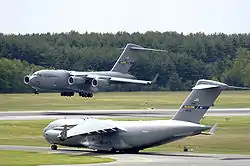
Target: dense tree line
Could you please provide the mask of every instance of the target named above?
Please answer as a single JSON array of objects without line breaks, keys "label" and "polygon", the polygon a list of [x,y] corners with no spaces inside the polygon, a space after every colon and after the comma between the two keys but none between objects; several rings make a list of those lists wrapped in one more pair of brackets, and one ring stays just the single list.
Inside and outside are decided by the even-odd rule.
[{"label": "dense tree line", "polygon": [[164,49],[168,52],[160,53],[153,52],[145,53],[145,52],[138,54],[138,59],[130,71],[136,78],[149,80],[153,78],[156,73],[160,74],[157,84],[149,87],[145,86],[130,85],[124,86],[117,85],[109,86],[108,90],[114,90],[116,86],[120,90],[188,90],[199,78],[212,79],[222,81],[236,85],[241,85],[250,86],[250,68],[249,64],[250,56],[250,34],[235,34],[227,35],[222,33],[206,35],[201,33],[190,34],[186,35],[174,32],[165,32],[163,33],[157,32],[135,33],[131,34],[124,32],[119,32],[115,34],[105,33],[106,34],[96,33],[90,33],[80,34],[74,31],[68,33],[13,35],[0,34],[0,92],[20,92],[31,91],[28,87],[23,84],[23,76],[29,74],[31,66],[37,69],[47,68],[88,71],[110,70],[122,51],[118,48],[124,47],[128,43],[133,43],[152,48]]}]

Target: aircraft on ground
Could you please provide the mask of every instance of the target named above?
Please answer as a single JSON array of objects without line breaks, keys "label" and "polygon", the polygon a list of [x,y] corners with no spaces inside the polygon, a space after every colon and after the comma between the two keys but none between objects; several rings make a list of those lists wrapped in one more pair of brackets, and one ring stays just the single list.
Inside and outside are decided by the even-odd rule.
[{"label": "aircraft on ground", "polygon": [[[44,128],[43,133],[44,138],[51,144],[52,144],[51,149],[56,150],[58,145],[73,147],[82,147],[92,149],[99,151],[105,151],[129,153],[136,153],[143,149],[168,143],[182,139],[189,136],[193,136],[201,134],[210,135],[214,134],[217,126],[217,123],[212,127],[200,124],[200,121],[209,108],[211,107],[216,99],[220,94],[222,90],[234,88],[245,89],[240,87],[228,86],[227,84],[215,81],[202,79],[197,82],[189,95],[172,118],[171,120],[134,121],[122,121],[104,120],[91,118],[75,119],[59,119],[49,123],[47,127]],[[211,130],[208,132],[204,132],[209,129]]]},{"label": "aircraft on ground", "polygon": [[124,49],[120,56],[110,71],[85,72],[78,71],[56,70],[39,70],[34,73],[32,72],[24,77],[24,83],[31,86],[35,89],[35,94],[38,94],[39,89],[50,90],[56,90],[61,92],[61,96],[73,96],[74,92],[78,92],[79,96],[86,97],[93,97],[93,92],[98,92],[99,88],[113,83],[124,83],[143,84],[147,85],[151,84],[155,82],[158,76],[158,73],[152,81],[138,80],[137,81],[136,77],[128,73],[128,72],[132,65],[135,61],[137,59],[135,54],[139,51],[164,51],[166,50],[153,49],[149,48],[145,48],[136,44],[128,43]]}]

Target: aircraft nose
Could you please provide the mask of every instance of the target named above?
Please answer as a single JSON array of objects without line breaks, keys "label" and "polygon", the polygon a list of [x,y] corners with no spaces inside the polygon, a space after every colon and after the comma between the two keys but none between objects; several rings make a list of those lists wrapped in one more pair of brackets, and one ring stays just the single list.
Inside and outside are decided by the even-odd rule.
[{"label": "aircraft nose", "polygon": [[31,76],[29,79],[29,84],[36,87],[37,86],[39,86],[39,82],[37,77],[35,76]]},{"label": "aircraft nose", "polygon": [[51,130],[50,129],[48,130],[45,128],[43,131],[43,135],[46,140],[50,143],[55,143],[53,142],[59,141],[58,135],[59,136],[61,131]]},{"label": "aircraft nose", "polygon": [[43,135],[45,139],[49,142],[50,142],[50,137],[49,139],[50,136],[48,132],[47,127],[43,129]]},{"label": "aircraft nose", "polygon": [[47,135],[46,130],[47,132],[47,128],[46,126],[43,130],[43,132],[42,132],[44,137],[48,136]]}]

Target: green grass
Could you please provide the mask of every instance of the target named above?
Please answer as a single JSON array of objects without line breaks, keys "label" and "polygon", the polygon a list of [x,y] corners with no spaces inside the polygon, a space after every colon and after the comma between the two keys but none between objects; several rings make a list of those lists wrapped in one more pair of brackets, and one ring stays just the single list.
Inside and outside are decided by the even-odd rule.
[{"label": "green grass", "polygon": [[237,154],[250,154],[250,116],[242,117],[206,117],[202,120],[202,124],[212,125],[218,122],[219,124],[215,134],[210,136],[203,135],[199,135],[191,137],[188,137],[179,141],[174,142],[169,144],[162,145],[157,147],[147,149],[146,151],[182,151],[184,146],[191,148],[196,152],[207,153],[221,153],[230,154],[228,153]]},{"label": "green grass", "polygon": [[[151,107],[156,108],[178,108],[182,103],[187,96],[188,96],[189,92],[107,92],[105,93],[96,93],[94,98],[83,98],[76,95],[72,97],[62,97],[57,93],[40,93],[39,95],[31,94],[0,94],[0,111],[43,110],[75,110],[98,109],[145,109]],[[229,108],[250,107],[250,91],[224,91],[218,98],[215,103],[215,108]]]},{"label": "green grass", "polygon": [[[145,151],[150,151],[175,152],[182,151],[183,147],[186,146],[193,148],[195,152],[216,153],[223,153],[246,154],[250,154],[250,116],[243,117],[206,117],[202,120],[202,124],[212,125],[216,122],[219,122],[219,125],[214,135],[210,136],[201,135],[187,138],[171,143],[151,148],[144,150]],[[41,146],[50,146],[44,139],[42,136],[42,129],[52,120],[39,120],[37,121],[0,121],[0,140],[0,144],[20,145]],[[139,118],[136,120],[150,120],[159,119],[161,118]],[[117,119],[120,120],[132,120],[127,118]]]},{"label": "green grass", "polygon": [[42,131],[47,125],[51,120],[41,120],[35,121],[0,121],[0,144],[4,144],[21,145],[28,145],[45,146],[49,146],[49,145],[45,140],[42,135]]},{"label": "green grass", "polygon": [[0,151],[0,166],[9,166],[13,165],[18,166],[33,166],[49,164],[82,164],[97,163],[110,162],[114,161],[113,159],[97,157],[89,156],[81,156],[61,154],[54,154],[42,153],[32,152],[16,151],[12,151],[2,150],[4,151]]}]

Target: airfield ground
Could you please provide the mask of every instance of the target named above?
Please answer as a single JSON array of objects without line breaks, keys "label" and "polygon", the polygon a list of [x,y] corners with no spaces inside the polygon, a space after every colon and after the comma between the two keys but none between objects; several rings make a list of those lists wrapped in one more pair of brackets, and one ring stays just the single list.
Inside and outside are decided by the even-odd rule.
[{"label": "airfield ground", "polygon": [[[0,111],[9,111],[48,110],[91,110],[103,109],[101,110],[110,109],[114,110],[125,109],[140,109],[153,108],[157,109],[168,108],[179,108],[179,107],[188,95],[191,92],[187,91],[188,92],[118,92],[96,93],[93,98],[84,98],[80,97],[76,94],[72,97],[63,97],[58,93],[41,93],[37,95],[31,93],[25,94],[0,94]],[[215,103],[215,108],[250,108],[250,91],[224,91],[218,98]]]},{"label": "airfield ground", "polygon": [[[240,116],[235,117],[207,117],[202,120],[202,124],[212,125],[216,122],[220,123],[215,135],[211,136],[206,136],[202,135],[191,137],[172,143],[144,150],[144,151],[157,152],[178,152],[182,151],[184,146],[191,148],[196,152],[207,153],[219,153],[246,154],[250,154],[250,116],[242,117]],[[42,136],[42,129],[52,120],[33,120],[29,121],[0,121],[0,131],[5,131],[0,133],[0,144],[18,145],[41,146],[50,146],[44,139]],[[116,120],[129,120],[124,118],[116,118]],[[139,120],[145,120],[145,118],[140,118]],[[153,119],[159,119],[158,117]]]},{"label": "airfield ground", "polygon": [[[191,137],[172,143],[144,150],[139,155],[107,155],[99,157],[95,153],[93,156],[86,154],[82,155],[83,151],[79,151],[77,155],[73,155],[67,150],[67,154],[55,154],[49,150],[49,145],[42,136],[42,130],[51,120],[7,120],[0,121],[0,161],[0,165],[29,165],[52,164],[67,164],[105,162],[113,161],[116,158],[118,163],[113,163],[113,165],[122,164],[127,166],[127,162],[144,165],[165,165],[167,162],[182,165],[187,165],[187,161],[193,164],[204,165],[228,165],[232,164],[243,165],[248,165],[250,159],[247,155],[245,158],[241,156],[236,157],[228,155],[215,155],[219,153],[228,154],[243,154],[250,155],[250,116],[233,116],[225,112],[228,116],[209,116],[205,117],[202,121],[202,124],[212,125],[216,122],[220,122],[215,135],[211,136],[206,136],[202,135]],[[58,94],[52,93],[43,93],[38,95],[30,94],[0,94],[0,110],[3,114],[7,114],[2,111],[14,111],[57,110],[99,110],[112,109],[117,112],[121,109],[133,109],[162,108],[160,109],[173,108],[178,109],[180,105],[190,92],[137,92],[115,93],[111,92],[109,93],[97,93],[95,97],[90,99],[77,96],[71,97],[62,97]],[[250,108],[250,95],[248,91],[226,91],[221,94],[215,103],[215,108]],[[148,118],[133,117],[132,120],[143,120],[166,119],[170,118],[164,115],[160,117],[150,117],[150,113]],[[37,151],[31,152],[25,152],[26,147],[15,148],[16,145],[24,145],[31,146]],[[187,154],[189,153],[174,154],[173,152],[180,153],[185,145],[195,153]],[[131,120],[131,118],[115,118],[115,120]],[[8,149],[1,147],[1,145],[7,145]],[[45,149],[42,152],[39,147]],[[197,153],[204,156],[201,158]],[[200,153],[210,153],[205,155]],[[245,110],[247,115],[250,114]],[[112,159],[106,158],[111,157]]]},{"label": "airfield ground", "polygon": [[1,158],[0,166],[8,166],[12,165],[19,166],[35,166],[39,165],[58,164],[82,164],[97,163],[110,162],[115,161],[114,159],[97,157],[91,156],[85,156],[66,154],[56,154],[44,152],[34,152],[20,151],[0,150],[0,160]]}]

